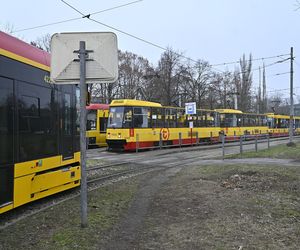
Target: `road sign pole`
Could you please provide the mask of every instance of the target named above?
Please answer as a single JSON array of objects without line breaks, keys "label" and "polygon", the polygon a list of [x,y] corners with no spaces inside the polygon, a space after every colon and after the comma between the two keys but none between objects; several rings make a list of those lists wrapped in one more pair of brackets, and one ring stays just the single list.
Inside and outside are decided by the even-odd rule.
[{"label": "road sign pole", "polygon": [[87,186],[86,163],[86,81],[86,53],[87,55],[85,41],[80,41],[80,48],[79,52],[80,62],[80,135],[81,167],[81,227],[87,227],[88,223],[87,216]]}]

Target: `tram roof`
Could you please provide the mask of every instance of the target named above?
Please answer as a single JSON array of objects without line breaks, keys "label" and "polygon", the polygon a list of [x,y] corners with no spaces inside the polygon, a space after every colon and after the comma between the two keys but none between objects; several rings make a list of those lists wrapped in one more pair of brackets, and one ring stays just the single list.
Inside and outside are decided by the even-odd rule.
[{"label": "tram roof", "polygon": [[108,110],[109,108],[109,104],[102,104],[92,103],[88,106],[86,106],[86,109],[89,110]]},{"label": "tram roof", "polygon": [[268,116],[266,117],[281,119],[288,119],[291,117],[287,115],[276,114],[272,113],[274,114],[270,113],[266,115]]},{"label": "tram roof", "polygon": [[111,106],[135,106],[152,107],[162,107],[162,105],[158,103],[145,101],[129,99],[120,99],[118,100],[113,100],[110,105]]},{"label": "tram roof", "polygon": [[0,32],[0,55],[7,57],[38,68],[48,71],[50,71],[50,54],[47,52],[37,48],[19,39],[1,31]]},{"label": "tram roof", "polygon": [[238,114],[242,114],[243,112],[239,110],[233,109],[216,109],[214,110],[220,113],[227,113]]}]

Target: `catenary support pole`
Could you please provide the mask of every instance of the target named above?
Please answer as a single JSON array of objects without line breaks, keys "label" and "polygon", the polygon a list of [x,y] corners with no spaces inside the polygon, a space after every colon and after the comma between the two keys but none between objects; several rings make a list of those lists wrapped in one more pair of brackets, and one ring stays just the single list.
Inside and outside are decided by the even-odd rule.
[{"label": "catenary support pole", "polygon": [[87,227],[88,223],[87,216],[87,186],[86,163],[86,82],[85,84],[86,76],[86,54],[87,54],[85,45],[85,41],[80,41],[80,48],[79,52],[80,62],[80,135],[81,167],[81,227]]},{"label": "catenary support pole", "polygon": [[290,116],[289,133],[289,143],[291,143],[293,142],[293,138],[294,118],[294,109],[293,92],[293,59],[294,61],[293,52],[293,47],[291,47],[290,58]]}]

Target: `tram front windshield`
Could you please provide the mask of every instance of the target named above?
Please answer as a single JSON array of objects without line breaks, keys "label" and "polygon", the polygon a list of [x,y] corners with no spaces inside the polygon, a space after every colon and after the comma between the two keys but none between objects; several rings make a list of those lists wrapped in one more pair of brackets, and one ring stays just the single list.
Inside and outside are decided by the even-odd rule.
[{"label": "tram front windshield", "polygon": [[111,107],[110,109],[108,123],[108,128],[122,128],[122,125],[124,113],[124,107]]}]

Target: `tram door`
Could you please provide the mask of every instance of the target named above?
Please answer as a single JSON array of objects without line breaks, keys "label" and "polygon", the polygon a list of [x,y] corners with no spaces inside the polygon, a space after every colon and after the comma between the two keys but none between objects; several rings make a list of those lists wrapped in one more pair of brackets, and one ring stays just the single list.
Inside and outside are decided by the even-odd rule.
[{"label": "tram door", "polygon": [[13,145],[13,136],[14,126],[13,122],[14,110],[13,81],[13,80],[1,77],[0,78],[0,207],[10,203],[13,201],[13,186],[14,174]]},{"label": "tram door", "polygon": [[74,149],[73,144],[74,135],[73,128],[73,123],[74,117],[73,119],[72,104],[72,97],[71,92],[63,91],[62,94],[62,144],[61,142],[62,148],[62,155],[64,160],[68,159],[73,158]]}]

